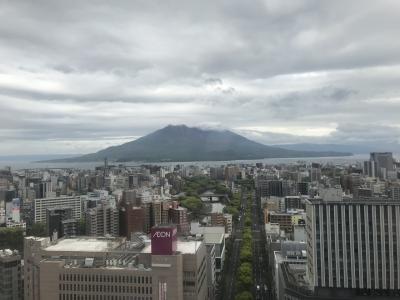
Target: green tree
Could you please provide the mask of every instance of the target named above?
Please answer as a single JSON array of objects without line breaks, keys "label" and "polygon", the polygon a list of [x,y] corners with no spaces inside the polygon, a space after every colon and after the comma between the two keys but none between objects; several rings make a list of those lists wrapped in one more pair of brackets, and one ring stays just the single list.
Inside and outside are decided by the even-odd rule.
[{"label": "green tree", "polygon": [[251,247],[247,246],[243,246],[241,249],[240,254],[240,261],[243,262],[252,262],[252,251]]},{"label": "green tree", "polygon": [[45,237],[47,236],[47,232],[46,225],[45,223],[40,223],[34,223],[31,227],[27,229],[27,234],[28,236]]},{"label": "green tree", "polygon": [[241,290],[244,291],[249,290],[253,284],[252,271],[252,267],[251,263],[245,262],[241,264],[238,271],[238,283]]},{"label": "green tree", "polygon": [[203,204],[202,202],[199,198],[192,196],[186,196],[188,197],[181,198],[180,204],[184,207],[188,209],[190,211],[195,214],[199,214],[203,208]]},{"label": "green tree", "polygon": [[250,216],[248,215],[246,215],[245,220],[245,225],[246,227],[250,227],[252,224],[252,220]]},{"label": "green tree", "polygon": [[23,251],[23,246],[24,232],[22,228],[0,228],[0,249],[6,249],[17,250],[21,252]]},{"label": "green tree", "polygon": [[224,212],[230,214],[232,214],[234,219],[236,219],[238,217],[239,213],[238,209],[236,207],[232,206],[227,206],[224,208]]},{"label": "green tree", "polygon": [[251,300],[253,299],[252,294],[248,291],[244,291],[240,293],[235,297],[235,300]]}]

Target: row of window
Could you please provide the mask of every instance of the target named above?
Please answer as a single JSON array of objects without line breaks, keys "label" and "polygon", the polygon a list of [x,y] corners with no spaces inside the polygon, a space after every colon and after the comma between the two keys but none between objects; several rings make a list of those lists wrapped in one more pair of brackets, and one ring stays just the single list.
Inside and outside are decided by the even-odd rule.
[{"label": "row of window", "polygon": [[144,296],[136,296],[128,295],[130,296],[110,295],[90,295],[64,294],[60,294],[59,296],[59,300],[150,300],[154,299],[152,297]]},{"label": "row of window", "polygon": [[77,282],[75,281],[94,282],[123,283],[146,284],[152,284],[152,277],[148,276],[130,276],[116,275],[82,274],[59,274],[59,281],[72,281]]},{"label": "row of window", "polygon": [[119,286],[111,285],[97,285],[75,284],[59,284],[59,289],[62,291],[67,291],[90,292],[95,292],[118,293],[125,293],[144,294],[149,295],[147,294],[152,294],[152,287],[136,286],[123,286],[117,285]]}]

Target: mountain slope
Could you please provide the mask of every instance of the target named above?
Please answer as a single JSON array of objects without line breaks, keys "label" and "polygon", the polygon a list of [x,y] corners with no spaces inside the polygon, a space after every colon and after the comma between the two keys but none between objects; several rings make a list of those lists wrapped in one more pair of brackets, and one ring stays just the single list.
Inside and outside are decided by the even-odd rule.
[{"label": "mountain slope", "polygon": [[298,144],[289,144],[273,145],[273,147],[280,147],[291,150],[300,151],[325,151],[346,152],[350,152],[356,154],[368,154],[371,152],[383,152],[390,151],[396,153],[400,153],[400,145],[396,143],[370,143],[348,144],[323,144],[303,143]]},{"label": "mountain slope", "polygon": [[272,147],[257,143],[230,131],[205,130],[197,128],[191,128],[184,125],[174,126],[170,125],[164,128],[131,142],[118,146],[109,147],[96,153],[86,155],[79,157],[60,160],[55,161],[60,162],[100,161],[107,157],[111,161],[123,162],[130,161],[145,161],[149,162],[166,161],[206,161],[254,159],[288,157],[307,157],[352,155],[349,153],[343,153],[326,151],[322,152],[300,151],[289,150],[277,147]]}]

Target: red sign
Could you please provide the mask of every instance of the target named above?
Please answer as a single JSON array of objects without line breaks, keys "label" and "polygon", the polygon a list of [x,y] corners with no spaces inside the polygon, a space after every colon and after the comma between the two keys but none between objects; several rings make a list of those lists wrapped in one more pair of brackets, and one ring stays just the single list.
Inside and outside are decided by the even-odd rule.
[{"label": "red sign", "polygon": [[171,255],[176,252],[177,246],[177,231],[176,227],[171,226],[171,227],[164,226],[160,227],[153,227],[151,231],[151,251],[153,255]]}]

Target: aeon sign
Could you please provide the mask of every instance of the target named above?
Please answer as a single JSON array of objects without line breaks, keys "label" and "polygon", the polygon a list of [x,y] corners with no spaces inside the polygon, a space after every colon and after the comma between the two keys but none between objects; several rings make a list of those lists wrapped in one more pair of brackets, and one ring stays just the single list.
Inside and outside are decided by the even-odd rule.
[{"label": "aeon sign", "polygon": [[155,238],[170,238],[171,236],[171,232],[159,231],[157,231],[157,233],[156,231],[152,237]]},{"label": "aeon sign", "polygon": [[153,227],[151,231],[151,247],[153,255],[171,255],[176,252],[177,246],[177,231],[176,227],[172,226],[161,226],[159,227]]}]

